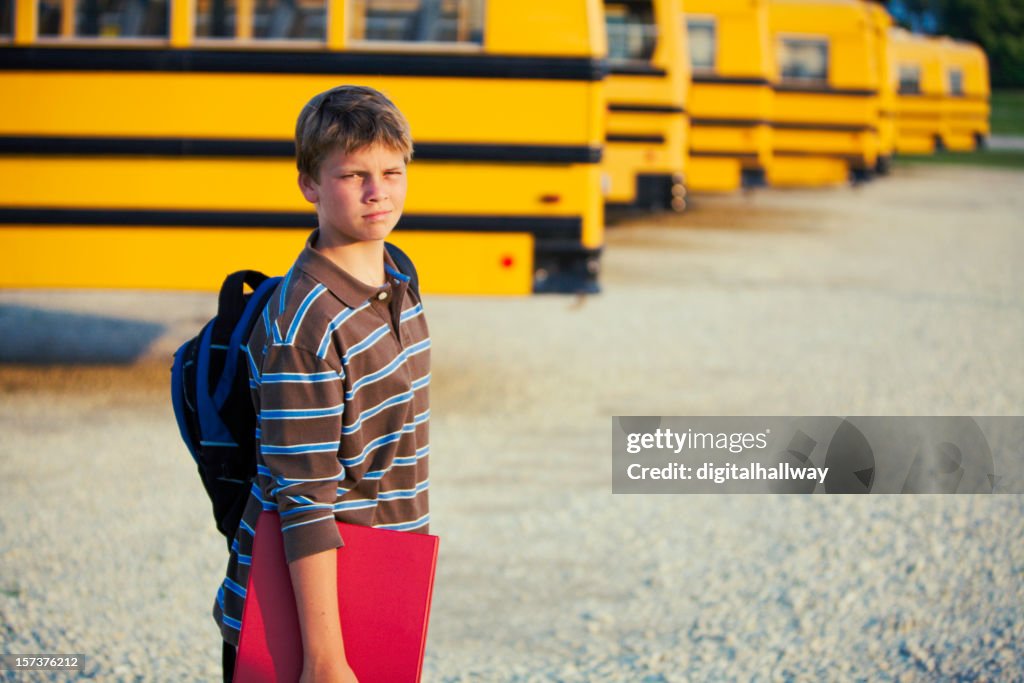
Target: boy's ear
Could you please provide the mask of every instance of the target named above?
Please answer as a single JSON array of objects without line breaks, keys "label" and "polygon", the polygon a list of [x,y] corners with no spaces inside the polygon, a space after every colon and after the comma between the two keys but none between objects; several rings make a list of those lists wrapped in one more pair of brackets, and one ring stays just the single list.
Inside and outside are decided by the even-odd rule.
[{"label": "boy's ear", "polygon": [[309,203],[314,204],[318,203],[319,199],[319,190],[318,186],[312,177],[304,173],[300,173],[298,177],[298,183],[301,191],[304,197]]}]

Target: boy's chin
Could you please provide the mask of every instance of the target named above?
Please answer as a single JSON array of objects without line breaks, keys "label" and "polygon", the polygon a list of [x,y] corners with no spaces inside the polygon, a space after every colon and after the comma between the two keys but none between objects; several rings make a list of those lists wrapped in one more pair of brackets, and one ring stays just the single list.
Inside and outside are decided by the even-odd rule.
[{"label": "boy's chin", "polygon": [[378,226],[364,226],[359,230],[337,231],[326,230],[321,227],[320,231],[323,241],[338,245],[349,245],[358,243],[384,241],[393,231],[395,226],[391,224]]}]

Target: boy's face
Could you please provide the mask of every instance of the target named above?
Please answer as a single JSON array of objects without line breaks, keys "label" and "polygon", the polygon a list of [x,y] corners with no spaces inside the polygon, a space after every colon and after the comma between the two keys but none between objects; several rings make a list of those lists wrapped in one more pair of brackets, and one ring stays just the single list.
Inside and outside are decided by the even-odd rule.
[{"label": "boy's face", "polygon": [[371,145],[346,154],[343,150],[335,150],[326,157],[321,165],[318,179],[300,173],[299,184],[305,199],[316,206],[321,235],[325,242],[340,246],[359,242],[385,239],[397,223],[402,213],[407,187],[406,165],[402,153],[381,145]]}]

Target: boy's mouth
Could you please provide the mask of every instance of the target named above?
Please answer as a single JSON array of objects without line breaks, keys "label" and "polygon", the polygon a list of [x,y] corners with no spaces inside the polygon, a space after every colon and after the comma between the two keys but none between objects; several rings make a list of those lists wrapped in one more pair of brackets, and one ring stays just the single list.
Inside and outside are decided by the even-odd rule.
[{"label": "boy's mouth", "polygon": [[385,211],[381,211],[363,215],[363,218],[369,220],[379,220],[385,218],[390,214],[390,210]]}]

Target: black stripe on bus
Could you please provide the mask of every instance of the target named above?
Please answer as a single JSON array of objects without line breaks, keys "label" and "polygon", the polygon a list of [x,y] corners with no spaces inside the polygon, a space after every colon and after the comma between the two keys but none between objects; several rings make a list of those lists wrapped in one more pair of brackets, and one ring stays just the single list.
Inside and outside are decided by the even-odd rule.
[{"label": "black stripe on bus", "polygon": [[691,157],[710,158],[718,158],[735,159],[756,161],[760,157],[755,153],[749,153],[722,151],[713,151],[695,150],[691,149],[689,153]]},{"label": "black stripe on bus", "polygon": [[850,163],[862,163],[864,160],[864,156],[856,154],[833,153],[821,151],[773,149],[773,155],[777,157],[810,158],[821,158],[840,159]]},{"label": "black stripe on bus", "polygon": [[800,122],[776,122],[760,119],[708,119],[696,118],[691,120],[691,125],[695,126],[722,127],[753,127],[764,125],[783,130],[832,131],[847,132],[875,132],[877,128],[869,125],[859,124],[839,124]]},{"label": "black stripe on bus", "polygon": [[755,127],[761,125],[771,125],[771,122],[763,119],[742,119],[720,118],[691,118],[691,125],[697,126],[734,127]]},{"label": "black stripe on bus", "polygon": [[616,75],[631,75],[654,76],[662,77],[667,76],[667,72],[663,69],[644,63],[635,63],[627,64],[618,63],[609,65],[609,73]]},{"label": "black stripe on bus", "polygon": [[778,93],[811,94],[838,96],[868,97],[877,96],[881,93],[877,90],[865,89],[854,89],[834,88],[827,85],[816,85],[808,84],[804,85],[788,84],[774,84],[773,90]]},{"label": "black stripe on bus", "polygon": [[[203,157],[256,157],[295,158],[294,142],[287,140],[89,137],[37,136],[0,136],[0,154],[16,154],[40,156],[81,156],[88,155],[121,156]],[[566,163],[600,163],[602,152],[601,147],[563,145],[459,144],[421,142],[415,144],[415,158],[422,160],[447,160],[471,162],[543,162]]]},{"label": "black stripe on bus", "polygon": [[817,131],[838,132],[877,132],[877,127],[863,124],[820,123],[804,122],[777,122],[769,123],[774,129],[785,130]]},{"label": "black stripe on bus", "polygon": [[679,106],[671,105],[643,104],[635,104],[620,103],[616,104],[608,104],[609,111],[622,112],[653,113],[665,113],[670,114],[681,113],[685,113],[685,109]]},{"label": "black stripe on bus", "polygon": [[946,115],[944,112],[936,111],[927,111],[915,112],[912,111],[908,112],[900,112],[896,114],[896,118],[897,124],[903,121],[918,119],[916,120],[940,120]]},{"label": "black stripe on bus", "polygon": [[[316,225],[316,215],[311,212],[280,212],[94,209],[16,208],[4,207],[0,209],[0,229],[5,225],[54,225],[73,227],[108,226],[117,227],[216,228],[297,229],[312,230]],[[399,230],[504,233],[532,233],[539,239],[580,240],[582,235],[582,219],[578,217],[404,214],[400,221]]]},{"label": "black stripe on bus", "polygon": [[771,86],[772,84],[768,79],[753,77],[730,77],[707,74],[700,74],[694,73],[691,78],[693,83],[708,84],[756,86]]},{"label": "black stripe on bus", "polygon": [[982,95],[960,95],[956,96],[952,95],[917,93],[910,93],[898,92],[897,94],[900,99],[912,100],[941,101],[948,101],[953,102],[964,101],[985,103],[989,103],[989,97]]},{"label": "black stripe on bus", "polygon": [[989,118],[984,113],[974,112],[955,112],[945,112],[946,118],[961,121],[988,122]]},{"label": "black stripe on bus", "polygon": [[607,134],[606,139],[609,142],[640,143],[646,143],[661,144],[665,143],[665,139],[662,135],[618,134]]},{"label": "black stripe on bus", "polygon": [[419,53],[333,52],[318,50],[225,50],[215,49],[123,48],[69,46],[65,47],[4,47],[0,52],[0,71],[90,71],[312,74],[384,76],[433,76],[478,78],[600,81],[608,74],[607,60],[581,57],[534,57],[472,54],[468,55]]}]

